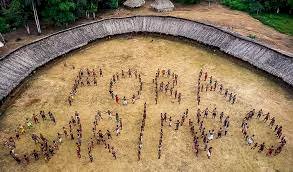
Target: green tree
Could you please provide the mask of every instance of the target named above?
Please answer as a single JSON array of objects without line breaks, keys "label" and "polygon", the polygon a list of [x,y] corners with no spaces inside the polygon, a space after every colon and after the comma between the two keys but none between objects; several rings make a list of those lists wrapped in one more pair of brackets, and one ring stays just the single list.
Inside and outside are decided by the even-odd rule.
[{"label": "green tree", "polygon": [[79,17],[77,18],[87,16],[88,1],[86,0],[75,0],[74,2],[76,5],[76,11],[75,9],[76,13],[76,17]]},{"label": "green tree", "polygon": [[249,11],[250,13],[254,13],[258,14],[264,9],[260,2],[258,1],[253,1],[249,3]]},{"label": "green tree", "polygon": [[264,3],[263,1],[263,6],[265,11],[268,12],[272,11],[273,8],[272,7],[270,3],[270,1],[265,1]]},{"label": "green tree", "polygon": [[17,28],[21,26],[25,26],[26,29],[28,34],[30,34],[30,31],[28,25],[28,21],[30,14],[31,16],[31,11],[26,8],[25,9],[25,5],[22,0],[12,0],[8,8],[2,10],[3,12],[4,20],[7,25],[6,30],[7,31],[12,28]]},{"label": "green tree", "polygon": [[43,8],[42,14],[45,20],[57,26],[66,26],[70,23],[74,22],[76,18],[75,13],[76,4],[73,1],[69,0],[47,0],[47,3],[44,9]]},{"label": "green tree", "polygon": [[0,17],[0,33],[4,33],[8,32],[9,28],[9,25],[3,17]]},{"label": "green tree", "polygon": [[40,35],[41,33],[41,29],[39,20],[38,13],[36,8],[39,4],[40,6],[40,0],[24,0],[24,3],[27,7],[31,6],[33,11],[34,18],[37,29],[37,31]]},{"label": "green tree", "polygon": [[289,14],[292,14],[293,6],[293,0],[288,0]]},{"label": "green tree", "polygon": [[269,6],[270,10],[269,12],[274,12],[279,13],[281,9],[285,9],[286,7],[287,5],[288,7],[288,0],[266,0],[269,2]]},{"label": "green tree", "polygon": [[3,9],[3,14],[5,18],[4,20],[8,25],[9,23],[10,27],[15,28],[22,26],[23,26],[24,22],[25,22],[23,16],[24,11],[23,9],[23,5],[21,1],[22,0],[12,0],[8,8],[7,9]]},{"label": "green tree", "polygon": [[90,2],[88,6],[88,9],[87,9],[89,13],[91,13],[94,19],[95,19],[96,15],[95,17],[95,13],[96,13],[98,8],[97,5],[91,2]]},{"label": "green tree", "polygon": [[111,9],[117,9],[119,5],[119,1],[117,0],[108,0],[108,4]]}]

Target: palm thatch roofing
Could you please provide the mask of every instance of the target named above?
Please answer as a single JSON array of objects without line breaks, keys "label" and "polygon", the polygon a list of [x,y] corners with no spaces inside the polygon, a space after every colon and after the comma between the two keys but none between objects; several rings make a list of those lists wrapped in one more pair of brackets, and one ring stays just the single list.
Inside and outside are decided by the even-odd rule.
[{"label": "palm thatch roofing", "polygon": [[128,7],[131,8],[137,8],[143,6],[145,4],[145,0],[128,0],[124,2],[123,5]]},{"label": "palm thatch roofing", "polygon": [[151,7],[155,9],[156,11],[161,12],[173,11],[174,7],[174,4],[169,0],[155,0],[155,2],[151,4]]},{"label": "palm thatch roofing", "polygon": [[13,90],[27,77],[35,70],[50,61],[86,45],[91,42],[114,35],[133,33],[154,33],[182,37],[195,41],[204,45],[208,45],[217,48],[224,53],[247,62],[262,70],[282,79],[293,87],[293,56],[291,53],[282,51],[248,38],[216,26],[186,19],[168,16],[129,16],[129,17],[105,19],[84,24],[48,35],[40,39],[18,48],[12,51],[8,54],[0,58],[0,106]]}]

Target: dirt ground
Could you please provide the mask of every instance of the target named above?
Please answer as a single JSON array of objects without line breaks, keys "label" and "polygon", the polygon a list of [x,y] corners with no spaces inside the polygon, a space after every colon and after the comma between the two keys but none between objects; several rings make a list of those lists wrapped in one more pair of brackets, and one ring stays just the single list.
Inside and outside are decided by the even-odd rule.
[{"label": "dirt ground", "polygon": [[[183,6],[179,4],[175,4],[175,10],[171,12],[162,13],[158,13],[154,11],[150,8],[151,1],[147,1],[145,5],[138,9],[127,9],[123,7],[113,11],[101,12],[98,19],[104,18],[115,17],[119,17],[135,15],[167,15],[180,17],[213,24],[224,28],[229,29],[240,34],[244,36],[248,36],[249,34],[256,35],[256,40],[270,45],[275,48],[292,53],[293,55],[293,37],[279,32],[270,27],[263,24],[259,21],[253,18],[246,13],[229,9],[215,2],[209,8],[207,3],[204,2],[198,5]],[[33,22],[31,25],[31,29],[34,34],[29,36],[25,32],[24,28],[19,29],[16,31],[5,35],[5,37],[8,41],[6,47],[0,49],[0,56],[1,56],[18,47],[26,44],[34,40],[42,37],[49,34],[57,31],[58,29],[49,27],[43,30],[43,34],[39,36],[35,34]],[[88,22],[90,20],[81,20],[72,25],[72,26]],[[21,40],[16,41],[17,38],[21,38]]]},{"label": "dirt ground", "polygon": [[[55,125],[48,121],[42,122],[26,133],[16,144],[16,151],[19,155],[32,151],[35,147],[30,138],[30,133],[41,133],[50,140],[56,137],[58,131],[62,133],[62,127],[68,124],[70,117],[76,110],[80,113],[83,130],[83,140],[81,149],[82,159],[77,159],[75,142],[68,139],[64,140],[58,151],[47,164],[44,160],[34,161],[28,165],[18,165],[9,155],[9,151],[0,145],[0,171],[160,171],[293,171],[293,129],[292,125],[293,103],[293,90],[260,71],[255,69],[240,61],[214,51],[183,41],[147,36],[128,36],[98,42],[54,62],[38,71],[24,83],[24,88],[0,119],[0,137],[1,141],[13,134],[17,124],[24,123],[26,118],[41,110],[52,111],[56,116],[57,124]],[[180,118],[185,110],[189,109],[189,118],[194,121],[197,108],[203,109],[207,107],[211,110],[215,107],[231,117],[231,125],[227,136],[213,140],[210,144],[213,148],[212,156],[209,161],[201,143],[199,157],[195,157],[192,147],[192,137],[188,125],[188,118],[183,126],[176,132],[173,127],[164,126],[163,146],[161,160],[157,159],[160,128],[160,113],[165,112],[175,120]],[[282,125],[288,142],[281,154],[273,157],[266,157],[264,153],[260,154],[245,144],[240,127],[242,119],[251,108],[262,109],[266,112],[270,112],[276,119],[277,124]],[[114,73],[129,69],[137,69],[141,74],[144,85],[141,97],[136,103],[125,106],[119,105],[114,102],[108,92],[110,78]],[[224,100],[222,95],[212,92],[203,92],[200,106],[196,105],[194,88],[200,68],[202,68],[210,74],[218,81],[238,95],[237,103],[233,105]],[[152,81],[158,68],[165,69],[170,69],[179,75],[179,83],[175,88],[183,94],[183,99],[180,105],[169,96],[160,93],[158,104],[154,103],[154,86]],[[93,119],[98,110],[102,111],[103,118],[98,126],[104,133],[108,128],[114,137],[111,143],[117,150],[117,161],[100,145],[93,149],[94,162],[90,164],[87,152],[87,144],[90,139]],[[98,79],[98,86],[83,87],[79,89],[71,107],[67,104],[66,99],[71,89],[74,79],[80,68],[100,68],[104,69],[104,77]],[[254,119],[250,125],[250,134],[255,134],[258,142],[263,141],[271,145],[278,142],[271,129],[262,122]],[[138,89],[137,80],[129,78],[118,82],[114,87],[114,91],[121,95],[130,96]],[[147,114],[145,130],[143,139],[142,160],[137,162],[137,149],[144,102],[147,102]],[[115,121],[104,114],[107,110],[120,113],[123,123],[123,128],[120,136],[114,136]],[[210,118],[204,121],[208,130],[213,129],[217,130],[220,126],[219,122]]]}]

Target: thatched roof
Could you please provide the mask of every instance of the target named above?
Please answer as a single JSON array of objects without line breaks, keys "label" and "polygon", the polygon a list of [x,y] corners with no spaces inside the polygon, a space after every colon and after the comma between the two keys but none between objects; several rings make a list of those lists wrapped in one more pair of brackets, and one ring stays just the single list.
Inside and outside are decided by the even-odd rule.
[{"label": "thatched roof", "polygon": [[77,49],[95,40],[114,35],[140,32],[151,33],[158,33],[187,38],[196,41],[205,45],[209,45],[217,48],[223,52],[247,62],[262,70],[282,79],[293,87],[293,54],[282,52],[250,39],[212,25],[180,18],[165,16],[132,16],[130,17],[105,19],[88,23],[71,28],[52,34],[30,43],[15,50],[0,59],[0,104],[11,92],[15,88],[27,77],[35,70],[39,67],[54,59],[62,56],[69,52]]},{"label": "thatched roof", "polygon": [[173,11],[174,7],[174,4],[169,0],[155,0],[155,2],[151,4],[151,7],[158,11],[159,12]]},{"label": "thatched roof", "polygon": [[145,4],[145,0],[128,0],[124,2],[123,5],[131,8],[137,8],[143,6]]}]

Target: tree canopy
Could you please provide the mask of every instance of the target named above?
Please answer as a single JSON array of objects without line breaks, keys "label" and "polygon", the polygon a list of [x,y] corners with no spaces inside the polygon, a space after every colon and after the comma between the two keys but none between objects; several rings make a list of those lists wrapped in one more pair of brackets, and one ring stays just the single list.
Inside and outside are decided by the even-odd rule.
[{"label": "tree canopy", "polygon": [[[101,9],[117,9],[121,3],[119,0],[6,0],[0,2],[0,32],[3,33],[8,32],[19,27],[25,26],[29,32],[28,24],[30,21],[34,21],[39,33],[41,33],[41,28],[40,23],[54,25],[60,27],[66,27],[71,23],[81,18],[89,18],[91,15],[94,19],[97,12]],[[285,14],[282,16],[292,16],[293,4],[293,0],[221,0],[221,3],[233,9],[244,11],[253,14],[258,14],[262,13],[271,14]],[[202,0],[176,0],[176,2],[186,4],[195,4],[200,2]],[[210,4],[213,0],[206,0]]]},{"label": "tree canopy", "polygon": [[[88,18],[91,14],[95,19],[95,14],[102,8],[107,8],[114,9],[118,8],[119,4],[119,0],[41,0],[13,0],[9,1],[4,1],[8,3],[0,3],[0,32],[3,33],[8,32],[14,29],[19,27],[26,26],[29,21],[35,20],[37,26],[40,19],[42,23],[53,25],[60,27],[64,27],[80,18]],[[40,16],[37,15],[40,14]]]}]

